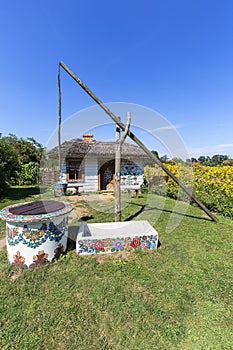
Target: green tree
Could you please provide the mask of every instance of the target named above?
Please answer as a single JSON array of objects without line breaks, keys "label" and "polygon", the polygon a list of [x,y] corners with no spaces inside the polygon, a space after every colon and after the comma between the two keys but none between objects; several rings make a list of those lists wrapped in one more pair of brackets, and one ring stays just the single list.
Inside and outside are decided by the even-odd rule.
[{"label": "green tree", "polygon": [[43,146],[37,142],[33,137],[25,139],[19,138],[13,134],[9,134],[4,137],[0,134],[0,177],[1,185],[17,184],[21,171],[25,174],[25,170],[23,167],[25,164],[34,163],[38,165],[33,168],[37,168],[41,158],[43,154],[44,150]]},{"label": "green tree", "polygon": [[170,159],[168,157],[166,154],[164,155],[160,158],[161,162],[165,162]]},{"label": "green tree", "polygon": [[17,185],[34,185],[38,183],[39,165],[39,163],[35,162],[30,162],[26,164],[24,164],[22,165],[20,171],[16,173],[16,177],[15,182]]},{"label": "green tree", "polygon": [[4,184],[11,181],[11,179],[15,177],[16,173],[19,169],[20,167],[18,161],[17,153],[15,149],[12,145],[11,140],[8,138],[0,138],[0,178],[1,184]]},{"label": "green tree", "polygon": [[206,156],[201,156],[198,158],[198,162],[202,164],[204,164],[206,161]]},{"label": "green tree", "polygon": [[185,163],[182,159],[178,157],[174,157],[173,159],[172,157],[172,161],[176,164],[178,163],[183,164]]},{"label": "green tree", "polygon": [[216,165],[223,164],[224,159],[225,160],[227,160],[230,158],[226,155],[218,155],[220,154],[212,156],[211,161],[212,165]]},{"label": "green tree", "polygon": [[[153,166],[154,166],[155,162],[151,159],[147,159],[146,165]],[[152,155],[153,153],[159,160],[159,155],[157,151],[155,150],[151,150]]]}]

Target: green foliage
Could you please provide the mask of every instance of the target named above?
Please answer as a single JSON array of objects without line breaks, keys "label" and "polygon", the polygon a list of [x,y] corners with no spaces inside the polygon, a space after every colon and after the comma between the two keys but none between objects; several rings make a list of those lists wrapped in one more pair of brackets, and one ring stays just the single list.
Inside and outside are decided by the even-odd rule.
[{"label": "green foliage", "polygon": [[[34,184],[38,179],[37,172],[36,168],[39,163],[44,151],[44,149],[42,145],[38,143],[33,137],[25,139],[18,138],[15,134],[10,134],[4,137],[0,137],[0,179],[1,185],[12,184]],[[23,183],[23,179],[25,179],[25,183]],[[29,167],[25,165],[30,164]]]},{"label": "green foliage", "polygon": [[[191,166],[187,163],[179,163],[175,164],[166,164],[166,166],[185,186],[194,191],[195,194],[209,210],[233,218],[233,167],[215,166],[206,166],[198,164]],[[178,199],[186,201],[190,200],[189,196],[179,189],[179,187],[170,177],[165,182],[165,174],[161,168],[157,166],[152,167],[146,166],[144,172],[148,187],[150,193],[154,193],[162,196],[166,196],[174,199]]]},{"label": "green foliage", "polygon": [[166,154],[160,157],[161,162],[165,162],[169,160],[168,156]]},{"label": "green foliage", "polygon": [[38,178],[39,168],[39,164],[35,162],[30,162],[26,164],[24,164],[22,165],[20,171],[16,173],[15,184],[18,185],[33,185],[38,184]]},{"label": "green foliage", "polygon": [[20,168],[17,157],[17,153],[15,149],[12,145],[10,140],[8,139],[0,138],[0,178],[1,186],[10,182],[16,175],[16,173],[19,169]]},{"label": "green foliage", "polygon": [[211,156],[213,157],[205,156],[201,156],[198,158],[198,162],[201,164],[203,164],[209,166],[213,166],[222,165],[224,160],[228,160],[230,158],[226,155],[222,155],[218,154],[216,155]]},{"label": "green foliage", "polygon": [[72,196],[73,195],[73,191],[71,190],[66,190],[66,196]]}]

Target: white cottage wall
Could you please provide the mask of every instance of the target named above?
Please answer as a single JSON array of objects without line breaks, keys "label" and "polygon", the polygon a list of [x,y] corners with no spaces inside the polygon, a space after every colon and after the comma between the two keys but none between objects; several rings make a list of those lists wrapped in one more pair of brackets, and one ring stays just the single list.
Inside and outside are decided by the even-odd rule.
[{"label": "white cottage wall", "polygon": [[61,171],[60,180],[62,183],[66,183],[67,182],[66,177],[66,160],[62,160],[61,163]]},{"label": "white cottage wall", "polygon": [[[85,174],[84,172],[85,179],[84,181],[74,182],[75,183],[69,182],[68,184],[68,188],[72,188],[72,184],[80,186],[79,191],[90,192],[98,191],[99,190],[98,181],[98,159],[96,158],[87,158],[87,157],[84,159],[85,165],[84,164],[85,170]],[[143,160],[137,159],[131,159],[131,161],[135,163],[137,168],[140,168],[139,173],[137,173],[137,182],[140,186],[143,182],[143,172],[144,164]],[[66,181],[66,162],[64,159],[62,162],[62,167],[61,182],[65,183]],[[123,181],[124,177],[122,173],[121,175],[121,189],[123,190],[131,184],[132,186],[133,184],[131,179],[129,184],[128,182],[128,176],[126,182],[124,179]],[[133,176],[129,176],[130,178]]]},{"label": "white cottage wall", "polygon": [[79,190],[88,191],[98,191],[98,159],[94,158],[85,158],[85,183],[83,184],[83,188]]}]

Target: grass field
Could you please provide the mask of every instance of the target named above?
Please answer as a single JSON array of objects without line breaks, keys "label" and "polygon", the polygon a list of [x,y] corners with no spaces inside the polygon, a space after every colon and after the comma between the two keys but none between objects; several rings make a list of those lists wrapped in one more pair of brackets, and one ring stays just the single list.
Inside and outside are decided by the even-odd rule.
[{"label": "grass field", "polygon": [[[6,261],[6,249],[0,252],[1,301],[0,306],[0,349],[41,350],[65,349],[74,350],[110,349],[115,350],[155,350],[159,349],[212,350],[233,349],[232,324],[232,232],[233,228],[231,220],[220,217],[219,223],[214,223],[197,207],[189,206],[185,215],[179,215],[185,211],[180,203],[180,214],[177,210],[172,219],[183,219],[173,231],[167,232],[167,226],[175,205],[174,200],[154,196],[152,208],[147,198],[141,195],[140,198],[124,199],[123,220],[147,218],[158,231],[161,245],[157,250],[135,252],[130,254],[92,257],[78,257],[70,244],[70,250],[56,262],[37,268],[26,270],[11,266]],[[90,222],[114,221],[114,217],[109,208],[112,204],[88,202],[77,196],[77,201],[72,197],[64,200],[71,200],[78,215],[70,217],[70,225],[74,228],[83,220]],[[12,189],[7,198],[0,200],[1,207],[17,201],[37,199],[38,191],[33,187],[25,193],[26,189]],[[3,236],[5,223],[1,228]]]}]

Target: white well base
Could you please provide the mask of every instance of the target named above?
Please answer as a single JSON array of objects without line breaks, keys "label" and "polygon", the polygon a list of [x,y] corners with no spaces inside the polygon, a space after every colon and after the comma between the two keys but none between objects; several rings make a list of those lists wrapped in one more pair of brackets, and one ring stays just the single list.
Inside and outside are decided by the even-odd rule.
[{"label": "white well base", "polygon": [[53,219],[53,221],[49,220],[41,222],[28,223],[6,222],[6,235],[7,257],[9,263],[19,266],[28,267],[40,265],[50,262],[55,258],[58,258],[60,254],[65,252],[67,247],[68,229],[68,225],[67,216],[61,216]]}]

